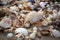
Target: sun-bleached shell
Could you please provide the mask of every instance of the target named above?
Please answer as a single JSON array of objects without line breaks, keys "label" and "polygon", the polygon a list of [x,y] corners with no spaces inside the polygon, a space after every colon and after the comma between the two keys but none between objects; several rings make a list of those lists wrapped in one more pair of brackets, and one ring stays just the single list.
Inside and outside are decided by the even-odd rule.
[{"label": "sun-bleached shell", "polygon": [[28,33],[27,29],[23,28],[17,28],[15,31],[15,33],[21,33],[26,36],[28,35]]},{"label": "sun-bleached shell", "polygon": [[37,12],[33,11],[31,12],[26,15],[25,22],[29,22],[28,21],[31,23],[32,23],[36,22],[40,20],[40,16]]}]

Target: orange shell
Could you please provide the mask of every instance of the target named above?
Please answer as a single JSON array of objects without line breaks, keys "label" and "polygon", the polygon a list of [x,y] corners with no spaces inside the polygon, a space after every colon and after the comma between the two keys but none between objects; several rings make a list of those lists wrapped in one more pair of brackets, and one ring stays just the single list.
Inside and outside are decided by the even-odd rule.
[{"label": "orange shell", "polygon": [[37,22],[32,25],[34,26],[42,26],[42,22]]}]

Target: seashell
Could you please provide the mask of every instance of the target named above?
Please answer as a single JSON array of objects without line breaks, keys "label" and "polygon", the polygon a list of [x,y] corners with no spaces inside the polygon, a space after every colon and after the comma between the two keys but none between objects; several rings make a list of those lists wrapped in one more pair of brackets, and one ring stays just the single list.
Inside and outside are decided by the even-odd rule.
[{"label": "seashell", "polygon": [[48,23],[52,23],[52,21],[50,17],[47,17],[46,20]]},{"label": "seashell", "polygon": [[32,26],[38,26],[38,27],[42,26],[42,22],[37,22],[32,24],[34,25]]},{"label": "seashell", "polygon": [[10,28],[11,26],[11,19],[7,18],[3,18],[0,23],[0,26],[4,28]]},{"label": "seashell", "polygon": [[31,33],[29,37],[31,39],[35,39],[36,35],[35,33]]},{"label": "seashell", "polygon": [[53,13],[57,13],[57,10],[53,10]]},{"label": "seashell", "polygon": [[19,9],[23,9],[24,8],[22,4],[19,4],[18,7]]},{"label": "seashell", "polygon": [[36,12],[35,11],[31,11],[31,12],[27,14],[25,20],[25,24],[27,22],[34,23],[40,20],[40,15]]},{"label": "seashell", "polygon": [[14,20],[13,21],[13,26],[18,28],[22,26],[22,22],[20,20],[16,19]]},{"label": "seashell", "polygon": [[22,18],[25,18],[27,16],[24,14],[20,14]]},{"label": "seashell", "polygon": [[23,28],[17,28],[15,31],[15,33],[21,33],[26,36],[28,35],[28,33],[27,29]]},{"label": "seashell", "polygon": [[38,12],[39,15],[42,16],[44,15],[44,10],[43,12],[41,8]]},{"label": "seashell", "polygon": [[19,11],[18,7],[14,6],[11,6],[10,9],[10,11],[16,14],[17,16],[18,14],[17,10],[18,11]]},{"label": "seashell", "polygon": [[43,30],[42,29],[41,34],[45,36],[48,35],[49,35],[49,30]]},{"label": "seashell", "polygon": [[41,2],[39,3],[42,8],[45,8],[46,3],[45,2]]},{"label": "seashell", "polygon": [[25,25],[24,26],[28,28],[29,26],[30,28],[30,23],[25,23]]},{"label": "seashell", "polygon": [[35,33],[36,35],[37,31],[37,27],[33,27],[33,33]]},{"label": "seashell", "polygon": [[12,38],[13,37],[13,33],[8,33],[7,36],[7,38]]},{"label": "seashell", "polygon": [[23,6],[24,6],[24,10],[31,10],[31,9],[28,5],[28,3],[24,3]]},{"label": "seashell", "polygon": [[11,14],[11,12],[9,8],[8,9],[7,7],[3,8],[3,11],[7,13],[5,14]]},{"label": "seashell", "polygon": [[48,24],[48,22],[44,20],[42,23],[42,25],[47,26]]},{"label": "seashell", "polygon": [[60,37],[60,32],[58,30],[54,29],[50,30],[52,33],[54,37]]},{"label": "seashell", "polygon": [[11,6],[10,9],[13,13],[13,11],[18,11],[18,7],[14,6]]},{"label": "seashell", "polygon": [[33,6],[31,2],[28,2],[27,5],[32,9],[34,8],[34,4]]},{"label": "seashell", "polygon": [[24,36],[20,33],[16,35],[17,40],[23,40]]}]

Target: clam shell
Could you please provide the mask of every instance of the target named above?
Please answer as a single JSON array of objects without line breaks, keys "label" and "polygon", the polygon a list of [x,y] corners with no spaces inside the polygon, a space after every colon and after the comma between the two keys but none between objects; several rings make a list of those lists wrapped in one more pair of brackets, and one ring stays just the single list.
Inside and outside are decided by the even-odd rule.
[{"label": "clam shell", "polygon": [[1,27],[6,28],[10,28],[11,26],[11,19],[7,18],[5,18],[1,20],[0,25]]},{"label": "clam shell", "polygon": [[17,28],[15,31],[15,33],[21,33],[26,36],[28,35],[28,33],[27,29],[23,28]]}]

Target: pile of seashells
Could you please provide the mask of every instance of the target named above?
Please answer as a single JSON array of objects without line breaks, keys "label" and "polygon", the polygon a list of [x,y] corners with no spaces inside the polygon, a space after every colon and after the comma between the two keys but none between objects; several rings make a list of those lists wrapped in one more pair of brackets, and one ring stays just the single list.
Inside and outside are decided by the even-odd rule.
[{"label": "pile of seashells", "polygon": [[60,37],[60,31],[59,33],[60,23],[60,13],[59,6],[58,4],[57,6],[58,2],[53,2],[55,3],[52,2],[41,0],[42,1],[38,0],[32,0],[34,1],[28,0],[9,0],[11,1],[6,0],[2,0],[1,2],[0,9],[0,15],[3,15],[1,16],[0,17],[0,21],[1,19],[0,24],[0,32],[2,29],[3,32],[8,33],[7,36],[8,38],[12,38],[13,37],[17,39],[18,40],[24,40],[22,39],[27,40],[35,39],[33,40],[35,40],[36,37],[42,38],[40,37],[45,36],[51,35],[49,36],[53,37]]}]

